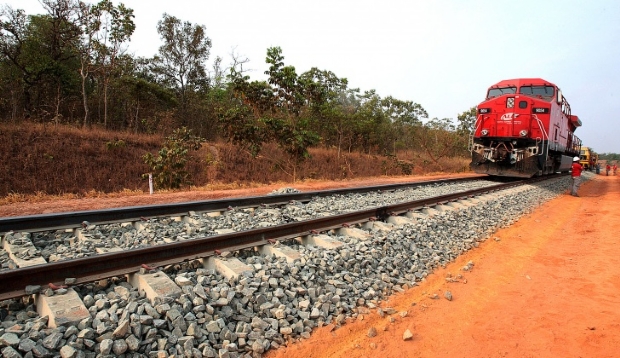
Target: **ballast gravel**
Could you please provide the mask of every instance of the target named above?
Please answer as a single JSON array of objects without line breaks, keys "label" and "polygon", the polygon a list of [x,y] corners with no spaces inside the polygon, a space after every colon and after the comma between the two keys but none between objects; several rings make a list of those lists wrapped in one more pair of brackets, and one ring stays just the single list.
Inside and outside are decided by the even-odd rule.
[{"label": "ballast gravel", "polygon": [[[5,357],[259,357],[268,350],[308,338],[315,327],[331,324],[337,327],[350,318],[357,318],[373,311],[390,316],[402,313],[390,308],[379,309],[378,304],[393,292],[401,292],[413,286],[439,266],[445,265],[462,253],[477,246],[499,228],[510,225],[542,203],[566,191],[568,178],[547,181],[516,191],[454,211],[441,212],[434,216],[418,219],[413,223],[387,231],[371,231],[371,239],[363,241],[338,236],[346,245],[336,250],[297,245],[294,241],[282,243],[296,248],[301,254],[301,259],[289,264],[286,260],[272,256],[261,256],[248,249],[237,253],[236,257],[255,269],[235,280],[227,280],[214,271],[203,268],[196,262],[173,265],[164,271],[181,287],[183,294],[177,299],[163,299],[153,303],[124,280],[116,278],[74,287],[92,315],[75,326],[47,328],[47,317],[38,316],[30,298],[0,302],[4,315],[0,329],[0,352]],[[247,218],[274,225],[285,220],[303,220],[329,212],[384,205],[382,195],[373,198],[354,198],[348,209],[338,201],[318,202],[310,209],[300,204],[290,204],[278,214],[261,210],[250,211],[236,210],[222,217],[210,218],[196,216],[206,227],[201,233],[211,232],[231,224],[236,228],[247,227],[240,223]],[[200,225],[182,223],[181,228],[155,228],[145,237],[130,237],[118,227],[106,230],[119,230],[119,244],[146,244],[157,239],[165,231],[169,237],[179,237],[192,230],[200,231]],[[62,293],[45,287],[43,293],[49,295]],[[58,246],[67,244],[63,235],[59,233]],[[414,335],[406,331],[402,338],[409,341]],[[410,193],[406,200],[415,200]]]},{"label": "ballast gravel", "polygon": [[[76,233],[73,229],[31,233],[8,233],[4,239],[14,241],[26,239],[33,241],[34,246],[19,253],[20,258],[26,259],[41,256],[49,262],[86,257],[115,250],[127,250],[202,237],[212,236],[233,231],[241,231],[284,224],[386,205],[492,186],[498,183],[485,180],[474,180],[459,183],[440,183],[411,188],[387,191],[316,197],[307,203],[295,202],[280,206],[238,209],[232,208],[221,216],[212,216],[207,213],[194,213],[185,220],[173,217],[154,218],[138,223],[139,229],[130,223],[120,223],[101,225],[94,225],[83,223],[84,228]],[[0,252],[0,263],[3,269],[16,268],[15,264]],[[273,193],[282,194],[294,192],[290,187]]]}]

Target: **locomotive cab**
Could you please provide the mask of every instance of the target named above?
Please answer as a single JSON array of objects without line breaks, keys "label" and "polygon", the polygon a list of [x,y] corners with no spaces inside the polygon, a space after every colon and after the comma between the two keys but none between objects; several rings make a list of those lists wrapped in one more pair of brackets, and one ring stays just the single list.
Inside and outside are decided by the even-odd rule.
[{"label": "locomotive cab", "polygon": [[518,79],[502,81],[488,89],[486,99],[477,108],[478,115],[471,143],[472,161],[470,166],[474,172],[505,176],[527,177],[569,170],[572,156],[579,152],[580,142],[573,132],[581,123],[577,117],[570,114],[570,107],[557,86],[541,79]]}]

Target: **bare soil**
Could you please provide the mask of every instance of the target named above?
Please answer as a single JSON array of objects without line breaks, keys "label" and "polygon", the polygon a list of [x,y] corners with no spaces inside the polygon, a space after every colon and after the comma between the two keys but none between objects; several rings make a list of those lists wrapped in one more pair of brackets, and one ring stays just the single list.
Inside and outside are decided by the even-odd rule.
[{"label": "bare soil", "polygon": [[[382,308],[393,307],[398,313],[381,318],[374,310],[340,327],[326,326],[315,330],[310,339],[267,353],[267,357],[330,357],[343,358],[366,357],[618,357],[620,341],[620,247],[617,234],[620,230],[619,202],[620,198],[620,182],[617,176],[599,176],[581,186],[579,198],[563,195],[545,204],[509,228],[498,231],[493,237],[430,276],[423,282],[402,294],[395,295],[382,304]],[[138,195],[116,198],[44,201],[0,206],[0,216],[9,216],[71,211],[266,194],[284,185],[273,185],[259,188],[221,191],[201,191],[150,195]],[[306,182],[288,186],[304,191],[350,186],[385,184],[436,178],[430,175],[422,178],[399,177],[327,182]],[[413,334],[413,339],[404,342],[403,334],[408,328]],[[461,269],[471,260],[475,266],[469,272]],[[367,337],[371,326],[377,329],[376,337]],[[445,291],[451,291],[452,301],[444,298]],[[447,283],[448,276],[459,279]]]}]

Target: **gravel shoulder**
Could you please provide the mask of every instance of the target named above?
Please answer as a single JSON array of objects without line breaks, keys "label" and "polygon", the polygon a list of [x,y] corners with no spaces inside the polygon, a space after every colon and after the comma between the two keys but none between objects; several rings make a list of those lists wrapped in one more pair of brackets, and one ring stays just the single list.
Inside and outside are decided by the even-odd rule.
[{"label": "gravel shoulder", "polygon": [[[382,317],[374,311],[337,329],[330,325],[315,330],[309,340],[267,353],[270,358],[295,356],[312,357],[474,357],[616,357],[620,339],[620,250],[617,234],[620,229],[618,210],[620,198],[620,181],[618,176],[598,176],[581,187],[579,198],[563,195],[543,205],[508,228],[500,230],[478,248],[460,256],[456,261],[437,271],[418,286],[395,296],[382,304],[382,308],[392,307],[396,313]],[[413,334],[412,340],[403,341],[403,333],[408,330]],[[462,270],[471,260],[475,264],[470,271]],[[452,301],[445,298],[446,290],[452,294]],[[376,336],[368,337],[372,328],[376,329]]]}]

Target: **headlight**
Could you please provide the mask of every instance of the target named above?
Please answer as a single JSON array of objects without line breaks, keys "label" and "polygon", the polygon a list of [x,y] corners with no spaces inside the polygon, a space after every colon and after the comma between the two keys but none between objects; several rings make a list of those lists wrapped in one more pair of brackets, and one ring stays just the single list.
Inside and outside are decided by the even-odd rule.
[{"label": "headlight", "polygon": [[522,137],[526,137],[528,133],[528,131],[526,130],[521,130],[520,132],[520,136]]},{"label": "headlight", "polygon": [[482,129],[481,131],[481,135],[483,136],[487,136],[489,133],[488,129]]}]

